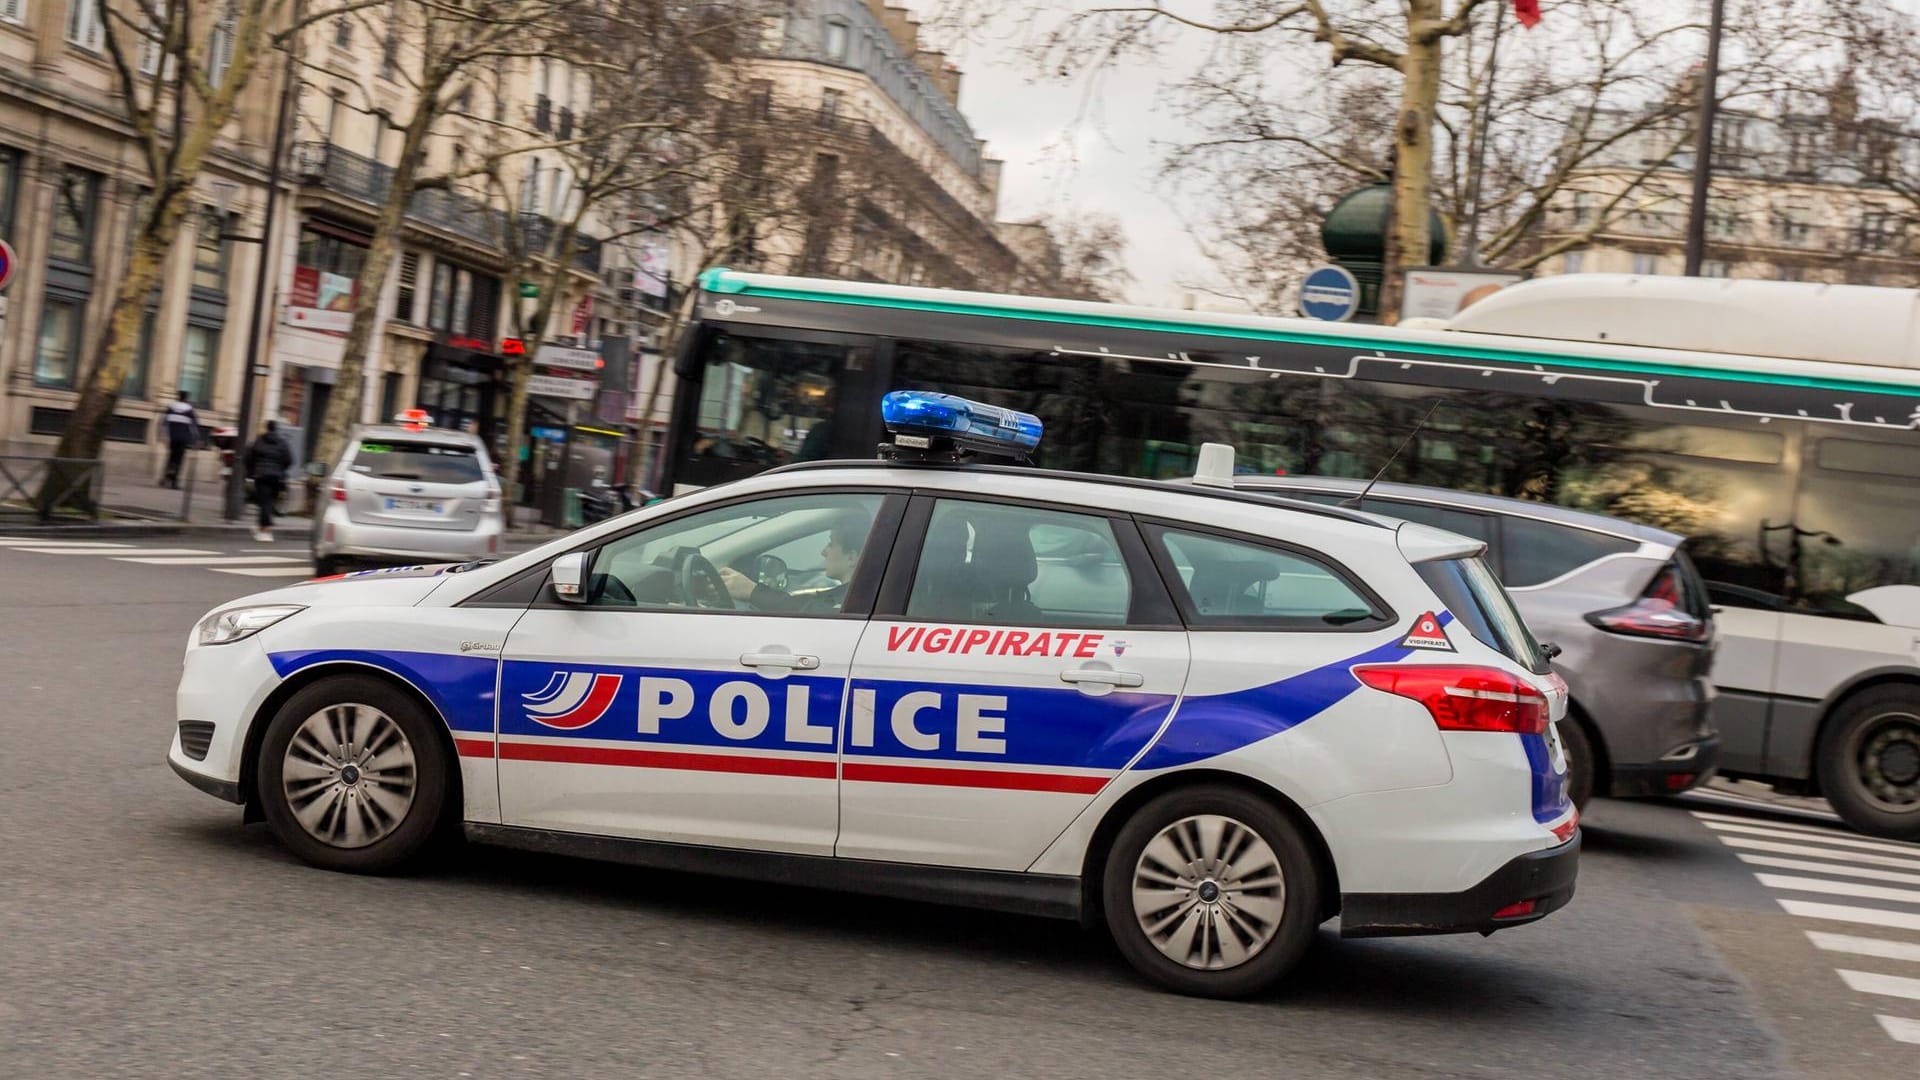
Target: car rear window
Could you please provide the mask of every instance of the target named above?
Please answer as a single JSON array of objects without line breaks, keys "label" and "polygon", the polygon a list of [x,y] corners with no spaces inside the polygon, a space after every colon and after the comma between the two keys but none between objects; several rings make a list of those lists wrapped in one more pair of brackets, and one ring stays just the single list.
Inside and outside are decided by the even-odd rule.
[{"label": "car rear window", "polygon": [[1542,584],[1608,555],[1630,553],[1639,549],[1636,541],[1589,530],[1515,516],[1505,516],[1502,520],[1503,580],[1507,586],[1517,588]]},{"label": "car rear window", "polygon": [[1533,637],[1495,574],[1482,558],[1470,557],[1417,563],[1415,569],[1455,618],[1473,637],[1538,674],[1550,669],[1545,655]]},{"label": "car rear window", "polygon": [[473,447],[469,446],[363,440],[358,445],[351,466],[352,472],[377,478],[435,483],[464,484],[485,479],[485,471]]}]

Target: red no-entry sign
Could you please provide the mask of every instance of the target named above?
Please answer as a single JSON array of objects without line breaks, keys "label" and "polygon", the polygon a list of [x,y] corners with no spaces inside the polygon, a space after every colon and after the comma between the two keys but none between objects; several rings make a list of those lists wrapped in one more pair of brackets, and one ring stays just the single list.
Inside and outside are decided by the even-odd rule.
[{"label": "red no-entry sign", "polygon": [[4,290],[14,273],[16,258],[14,251],[4,240],[0,240],[0,290]]}]

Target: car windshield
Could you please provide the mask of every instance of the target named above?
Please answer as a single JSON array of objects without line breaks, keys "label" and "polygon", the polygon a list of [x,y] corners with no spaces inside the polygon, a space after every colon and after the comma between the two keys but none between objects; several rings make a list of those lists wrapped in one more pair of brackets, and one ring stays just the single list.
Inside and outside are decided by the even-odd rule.
[{"label": "car windshield", "polygon": [[1475,638],[1535,672],[1544,673],[1549,670],[1547,659],[1496,576],[1482,558],[1478,556],[1418,563],[1415,569],[1448,609]]},{"label": "car windshield", "polygon": [[351,468],[354,473],[384,479],[416,481],[430,483],[463,484],[484,480],[485,472],[473,446],[364,440],[358,446]]}]

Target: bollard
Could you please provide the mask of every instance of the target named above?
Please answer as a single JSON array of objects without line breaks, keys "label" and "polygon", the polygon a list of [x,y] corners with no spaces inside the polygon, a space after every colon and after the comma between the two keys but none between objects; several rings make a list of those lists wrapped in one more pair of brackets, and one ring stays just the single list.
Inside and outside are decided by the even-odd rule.
[{"label": "bollard", "polygon": [[184,523],[190,523],[193,492],[197,454],[190,449],[184,456],[183,463],[184,481],[182,485],[182,503],[179,518]]}]

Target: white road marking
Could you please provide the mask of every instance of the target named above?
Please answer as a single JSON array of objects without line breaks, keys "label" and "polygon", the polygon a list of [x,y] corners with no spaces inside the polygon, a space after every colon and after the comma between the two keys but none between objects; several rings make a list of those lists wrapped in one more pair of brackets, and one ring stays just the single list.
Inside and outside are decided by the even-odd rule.
[{"label": "white road marking", "polygon": [[178,548],[128,548],[100,549],[21,547],[12,550],[43,554],[64,555],[89,555],[115,557],[127,555],[160,556],[210,555],[218,553],[204,549]]},{"label": "white road marking", "polygon": [[1920,859],[1908,859],[1800,844],[1785,843],[1732,836],[1722,836],[1718,838],[1730,848],[1771,852],[1782,854],[1815,856],[1824,859],[1869,865],[1920,870]]},{"label": "white road marking", "polygon": [[1797,916],[1832,921],[1854,923],[1909,930],[1920,930],[1920,914],[1777,898],[1778,902],[1787,913]]},{"label": "white road marking", "polygon": [[1815,931],[1806,931],[1807,936],[1814,945],[1823,950],[1889,959],[1920,962],[1920,944]]},{"label": "white road marking", "polygon": [[1693,801],[1710,802],[1720,805],[1747,806],[1837,823],[1841,821],[1837,814],[1817,808],[1800,806],[1784,807],[1770,800],[1740,793],[1706,788],[1697,788],[1680,795],[1681,801]]},{"label": "white road marking", "polygon": [[263,567],[241,567],[233,568],[209,567],[213,572],[258,577],[293,577],[310,578],[314,576],[312,568],[308,566]]},{"label": "white road marking", "polygon": [[1904,873],[1894,871],[1760,855],[1739,854],[1737,858],[1749,864],[1784,869],[1865,878],[1875,880],[1920,885],[1920,874]]},{"label": "white road marking", "polygon": [[1877,1014],[1876,1018],[1891,1037],[1904,1043],[1920,1044],[1920,1020],[1916,1020]]},{"label": "white road marking", "polygon": [[248,565],[301,562],[305,560],[289,556],[253,556],[211,555],[205,556],[119,557],[116,561],[142,564],[171,566],[220,565]]},{"label": "white road marking", "polygon": [[1844,829],[1808,822],[1784,821],[1769,817],[1733,815],[1707,811],[1695,810],[1690,812],[1695,818],[1705,821],[1764,827],[1798,832],[1825,837],[1839,836],[1846,837],[1854,835]]},{"label": "white road marking", "polygon": [[23,549],[125,549],[133,546],[128,544],[108,542],[46,540],[28,538],[0,538],[0,547]]},{"label": "white road marking", "polygon": [[1857,839],[1849,836],[1835,835],[1812,836],[1808,834],[1767,827],[1710,821],[1704,821],[1704,825],[1715,831],[1758,836],[1797,842],[1803,842],[1816,839],[1823,844],[1861,850],[1920,856],[1920,845],[1915,845]]},{"label": "white road marking", "polygon": [[1839,969],[1838,973],[1850,988],[1856,991],[1920,1001],[1920,979],[1844,969]]},{"label": "white road marking", "polygon": [[1757,877],[1762,885],[1769,888],[1904,903],[1920,904],[1920,890],[1902,889],[1852,882],[1819,879],[1763,873],[1758,873]]}]

